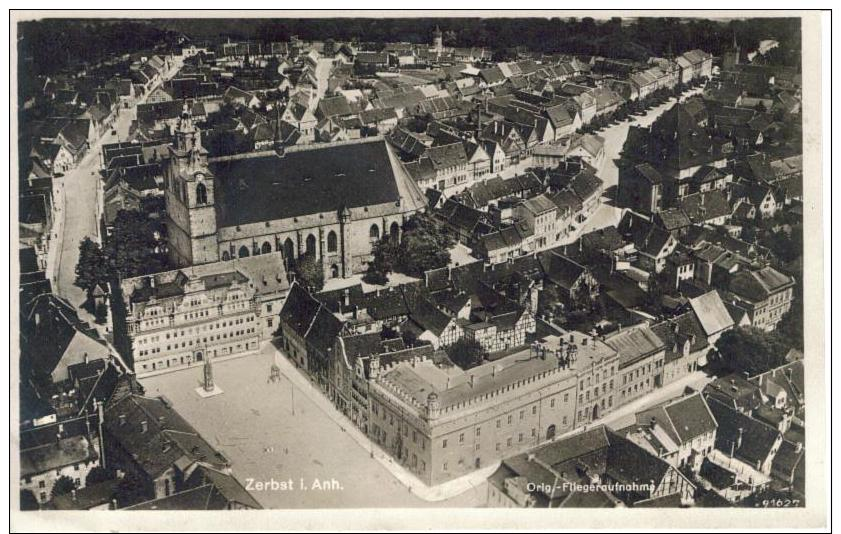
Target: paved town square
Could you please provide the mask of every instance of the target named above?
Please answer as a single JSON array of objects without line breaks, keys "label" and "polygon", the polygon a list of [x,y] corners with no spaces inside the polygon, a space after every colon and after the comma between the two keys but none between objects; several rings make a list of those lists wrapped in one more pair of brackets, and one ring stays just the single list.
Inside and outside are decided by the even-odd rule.
[{"label": "paved town square", "polygon": [[[148,396],[165,395],[180,413],[236,466],[234,474],[248,489],[250,479],[256,487],[265,481],[266,488],[251,492],[265,508],[332,508],[440,506],[455,507],[480,506],[485,500],[486,484],[451,499],[433,502],[425,501],[414,495],[347,433],[352,423],[336,423],[340,415],[331,406],[332,418],[284,374],[279,380],[270,381],[271,365],[279,355],[272,345],[267,345],[260,353],[214,364],[214,379],[226,392],[212,398],[202,398],[193,390],[202,383],[202,367],[198,367],[145,379],[141,382]],[[283,487],[272,486],[272,480],[284,483]],[[320,482],[325,488],[320,490],[316,487]]]}]

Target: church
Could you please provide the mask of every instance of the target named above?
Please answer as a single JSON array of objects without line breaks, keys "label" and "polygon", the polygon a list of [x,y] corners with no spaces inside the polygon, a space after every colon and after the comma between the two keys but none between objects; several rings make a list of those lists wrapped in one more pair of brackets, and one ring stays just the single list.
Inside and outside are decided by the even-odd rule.
[{"label": "church", "polygon": [[209,158],[201,143],[201,134],[188,112],[184,112],[176,127],[174,141],[164,173],[165,196],[170,256],[176,266],[198,265],[280,251],[287,263],[306,255],[312,256],[323,265],[325,278],[345,278],[365,270],[371,258],[373,244],[385,235],[399,240],[402,224],[407,218],[425,207],[425,197],[383,137],[371,137],[345,142],[312,145],[214,158]]}]

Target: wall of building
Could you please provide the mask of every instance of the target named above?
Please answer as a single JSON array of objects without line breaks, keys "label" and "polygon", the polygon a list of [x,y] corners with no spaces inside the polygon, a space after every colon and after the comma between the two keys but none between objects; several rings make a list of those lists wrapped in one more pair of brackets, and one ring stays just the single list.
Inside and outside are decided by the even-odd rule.
[{"label": "wall of building", "polygon": [[[372,404],[369,422],[369,433],[375,438],[379,432],[380,442],[392,447],[399,428],[404,434],[401,444],[406,453],[402,460],[416,475],[428,484],[438,484],[486,466],[505,457],[525,451],[544,441],[549,437],[567,432],[574,427],[576,379],[570,375],[563,377],[551,375],[519,386],[486,401],[478,401],[476,405],[447,410],[440,417],[430,420],[411,415],[401,402],[395,402],[392,392],[374,382],[370,391]],[[413,468],[415,456],[418,464]]]},{"label": "wall of building", "polygon": [[618,391],[617,400],[618,405],[625,404],[650,393],[655,389],[662,386],[665,350],[661,350],[627,366],[619,368],[618,373],[620,378],[617,380],[616,387]]}]

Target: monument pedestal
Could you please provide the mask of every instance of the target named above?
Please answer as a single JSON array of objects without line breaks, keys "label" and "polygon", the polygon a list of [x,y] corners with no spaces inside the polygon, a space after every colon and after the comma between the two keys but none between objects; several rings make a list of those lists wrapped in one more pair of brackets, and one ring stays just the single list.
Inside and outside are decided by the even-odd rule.
[{"label": "monument pedestal", "polygon": [[200,397],[205,398],[211,397],[222,394],[225,391],[214,384],[213,389],[209,390],[202,386],[195,388],[195,391]]}]

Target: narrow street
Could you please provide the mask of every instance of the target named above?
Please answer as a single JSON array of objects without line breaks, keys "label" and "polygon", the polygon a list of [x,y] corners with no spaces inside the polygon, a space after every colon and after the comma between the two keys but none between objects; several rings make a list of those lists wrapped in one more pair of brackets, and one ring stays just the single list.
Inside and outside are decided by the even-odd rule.
[{"label": "narrow street", "polygon": [[[127,140],[130,126],[136,115],[137,105],[144,102],[151,90],[128,108],[120,108],[114,122],[95,143],[90,146],[80,164],[63,178],[64,207],[58,215],[56,241],[51,248],[48,263],[52,268],[48,275],[53,283],[54,291],[79,310],[80,316],[93,324],[93,317],[80,307],[86,299],[85,292],[74,285],[75,279],[75,269],[79,256],[79,244],[86,236],[101,243],[97,218],[97,206],[102,200],[101,180],[99,173],[101,166],[101,145]],[[180,69],[180,62],[176,61],[175,66],[166,79],[173,77]]]},{"label": "narrow street", "polygon": [[311,111],[315,110],[319,101],[325,96],[328,86],[328,82],[333,63],[331,58],[319,58],[316,68],[315,73],[318,84],[316,98],[311,101]]}]

